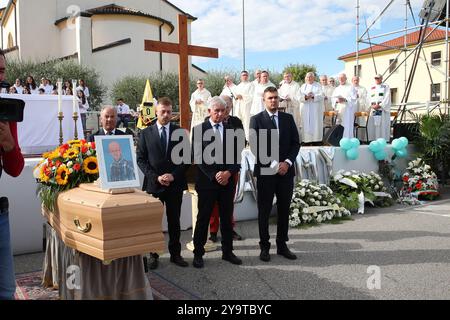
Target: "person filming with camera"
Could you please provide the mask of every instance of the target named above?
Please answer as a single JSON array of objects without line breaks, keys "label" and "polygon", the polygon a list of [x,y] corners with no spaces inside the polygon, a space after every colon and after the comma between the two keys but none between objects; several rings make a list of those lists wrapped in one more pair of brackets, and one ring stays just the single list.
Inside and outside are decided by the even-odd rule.
[{"label": "person filming with camera", "polygon": [[[14,299],[15,287],[15,276],[10,238],[8,202],[8,198],[0,196],[0,300],[10,300]],[[11,176],[16,177],[20,175],[24,166],[24,159],[18,144],[17,131],[17,123],[0,120],[0,178],[3,171]],[[4,53],[0,49],[0,82],[4,81],[5,75],[6,61]]]}]

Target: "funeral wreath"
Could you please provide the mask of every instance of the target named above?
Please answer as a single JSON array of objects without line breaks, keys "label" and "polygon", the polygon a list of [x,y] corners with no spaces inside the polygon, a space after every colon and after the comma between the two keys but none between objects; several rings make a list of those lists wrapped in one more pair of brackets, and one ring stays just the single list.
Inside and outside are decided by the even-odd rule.
[{"label": "funeral wreath", "polygon": [[303,224],[316,223],[321,223],[325,221],[350,215],[349,211],[342,207],[340,200],[336,198],[332,190],[325,185],[312,182],[309,180],[303,180],[295,185],[294,191],[290,209],[289,223],[291,227],[296,227]]}]

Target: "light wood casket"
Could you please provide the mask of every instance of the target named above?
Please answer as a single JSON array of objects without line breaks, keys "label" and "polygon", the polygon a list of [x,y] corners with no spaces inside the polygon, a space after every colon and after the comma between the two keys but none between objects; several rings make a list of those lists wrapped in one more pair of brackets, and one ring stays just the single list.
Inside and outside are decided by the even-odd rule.
[{"label": "light wood casket", "polygon": [[162,203],[144,192],[134,189],[132,193],[106,193],[92,184],[83,184],[78,187],[60,194],[57,201],[57,209],[53,212],[43,209],[44,214],[50,224],[67,246],[104,261],[151,252],[163,252],[165,248],[165,242],[162,230],[162,218],[164,210]]}]

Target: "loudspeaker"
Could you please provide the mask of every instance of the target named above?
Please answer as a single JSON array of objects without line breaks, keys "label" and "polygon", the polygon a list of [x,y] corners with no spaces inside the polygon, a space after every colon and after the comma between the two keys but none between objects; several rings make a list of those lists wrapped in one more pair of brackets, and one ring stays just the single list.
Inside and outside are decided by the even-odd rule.
[{"label": "loudspeaker", "polygon": [[335,147],[340,146],[340,140],[342,139],[344,131],[344,127],[343,126],[339,124],[340,125],[336,125],[329,129],[329,130],[326,134],[323,139],[324,144],[326,145],[337,146]]},{"label": "loudspeaker", "polygon": [[393,135],[394,139],[396,139],[402,137],[406,137],[411,142],[415,141],[419,135],[420,125],[419,123],[398,123],[393,126]]},{"label": "loudspeaker", "polygon": [[439,20],[445,19],[446,13],[446,0],[425,0],[421,11],[419,15],[421,18],[425,20],[429,18],[429,22],[433,22]]}]

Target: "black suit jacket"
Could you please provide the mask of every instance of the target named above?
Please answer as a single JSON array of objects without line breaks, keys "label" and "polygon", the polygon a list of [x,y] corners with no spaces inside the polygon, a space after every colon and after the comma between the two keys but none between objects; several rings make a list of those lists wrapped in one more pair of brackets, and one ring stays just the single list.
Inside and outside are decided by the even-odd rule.
[{"label": "black suit jacket", "polygon": [[[93,142],[95,141],[94,137],[97,136],[101,136],[105,135],[103,128],[100,128],[98,131],[93,134],[89,136],[88,140],[89,142]],[[123,131],[116,129],[115,130],[115,134],[113,135],[129,135],[128,133],[124,133]]]},{"label": "black suit jacket", "polygon": [[[275,159],[275,155],[271,155],[271,160],[269,161],[276,160],[282,162],[289,158],[292,163],[286,176],[295,176],[294,164],[300,149],[300,143],[299,134],[293,116],[287,113],[282,112],[278,112],[278,121],[279,131],[278,135],[279,151],[278,159]],[[270,154],[271,130],[276,128],[266,110],[250,118],[250,129],[254,129],[257,135],[255,136],[251,131],[250,138],[250,144],[252,152],[256,157],[256,162],[254,170],[254,176],[261,176],[261,168],[270,167],[270,163],[261,163],[260,155],[259,152],[262,144],[267,142],[268,146],[267,150]],[[268,141],[261,141],[258,132],[264,129],[268,130]]]},{"label": "black suit jacket", "polygon": [[[180,192],[187,189],[187,184],[185,175],[187,168],[187,164],[175,165],[171,158],[171,154],[172,150],[177,143],[170,140],[175,129],[176,130],[181,128],[171,123],[169,131],[169,143],[166,157],[164,154],[161,145],[160,137],[156,123],[148,127],[141,132],[137,148],[137,163],[147,179],[147,183],[144,190],[151,194],[156,195],[160,194],[165,191]],[[173,175],[175,180],[171,184],[169,187],[165,187],[160,184],[157,179],[159,176],[169,173]],[[187,132],[183,139],[189,139]]]},{"label": "black suit jacket", "polygon": [[[221,186],[215,179],[216,174],[221,171],[230,171],[232,175],[236,174],[240,169],[238,158],[240,159],[241,153],[235,148],[233,163],[226,163],[227,156],[226,149],[227,143],[225,130],[235,130],[229,124],[223,124],[224,134],[222,146],[223,156],[223,163],[206,164],[202,156],[205,148],[214,142],[214,138],[210,141],[203,140],[203,134],[208,130],[213,130],[211,123],[206,121],[195,127],[194,128],[192,134],[192,150],[194,158],[194,163],[197,165],[196,190],[217,190],[221,188],[234,188],[234,183],[231,177],[227,186]],[[196,135],[196,130],[200,130],[201,136]],[[198,162],[200,157],[203,161]],[[229,148],[232,142],[229,142]]]}]

